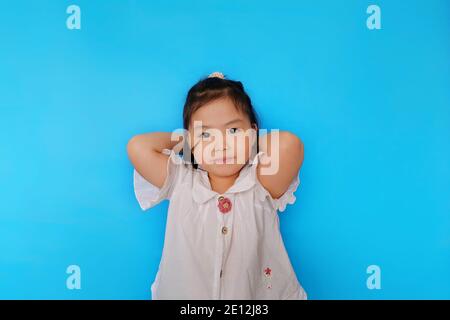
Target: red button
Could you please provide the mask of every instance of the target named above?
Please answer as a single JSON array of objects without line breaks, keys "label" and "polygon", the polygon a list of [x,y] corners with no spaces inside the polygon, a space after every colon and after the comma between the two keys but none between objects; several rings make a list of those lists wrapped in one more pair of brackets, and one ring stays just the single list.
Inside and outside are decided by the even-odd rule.
[{"label": "red button", "polygon": [[232,205],[230,199],[222,196],[221,195],[218,199],[218,207],[220,211],[220,212],[224,214],[229,212],[231,209]]}]

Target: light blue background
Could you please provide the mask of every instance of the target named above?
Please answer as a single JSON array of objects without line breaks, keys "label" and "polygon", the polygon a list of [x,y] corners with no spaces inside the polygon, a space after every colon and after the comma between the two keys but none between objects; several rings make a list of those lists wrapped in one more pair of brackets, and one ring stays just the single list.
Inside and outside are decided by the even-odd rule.
[{"label": "light blue background", "polygon": [[[357,299],[450,298],[450,4],[447,0],[417,1],[256,1],[252,0],[226,1],[0,1],[0,127],[1,133],[0,182],[0,299],[148,299],[161,255],[168,202],[142,213],[132,190],[132,167],[126,155],[126,143],[133,134],[154,131],[169,131],[182,126],[182,103],[189,87],[209,73],[217,70],[244,83],[261,118],[263,128],[278,128],[299,134],[305,145],[305,157],[296,203],[280,215],[283,238],[298,277],[312,299]],[[373,3],[382,7],[382,29],[371,31],[366,28],[366,8]],[[366,289],[366,268],[373,263],[382,267],[381,291]],[[81,290],[66,290],[66,267],[72,264],[81,266]],[[67,7],[72,4],[81,6],[81,30],[66,29]]]}]

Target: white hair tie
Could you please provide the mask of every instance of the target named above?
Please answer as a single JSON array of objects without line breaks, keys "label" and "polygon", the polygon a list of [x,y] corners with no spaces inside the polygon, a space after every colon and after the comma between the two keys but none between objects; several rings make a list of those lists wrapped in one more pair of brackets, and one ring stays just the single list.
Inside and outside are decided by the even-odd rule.
[{"label": "white hair tie", "polygon": [[215,72],[211,73],[208,77],[209,78],[217,77],[218,78],[225,79],[225,76],[220,72]]}]

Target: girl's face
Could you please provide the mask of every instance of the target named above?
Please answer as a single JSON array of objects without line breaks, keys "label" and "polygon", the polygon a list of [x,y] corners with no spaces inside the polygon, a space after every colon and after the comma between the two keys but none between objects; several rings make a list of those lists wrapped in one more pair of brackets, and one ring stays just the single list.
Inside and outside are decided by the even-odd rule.
[{"label": "girl's face", "polygon": [[203,169],[217,176],[229,176],[237,174],[242,168],[250,157],[251,149],[256,140],[256,132],[257,128],[252,126],[247,116],[239,111],[230,99],[226,97],[212,101],[201,107],[192,114],[189,130],[189,143],[196,161]]}]

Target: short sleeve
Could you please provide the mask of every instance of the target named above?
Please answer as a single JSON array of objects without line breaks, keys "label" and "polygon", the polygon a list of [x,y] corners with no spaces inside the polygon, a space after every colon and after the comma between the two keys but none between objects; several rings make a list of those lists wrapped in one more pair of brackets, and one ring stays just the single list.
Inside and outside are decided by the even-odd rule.
[{"label": "short sleeve", "polygon": [[293,180],[286,191],[282,196],[277,199],[272,199],[272,200],[274,204],[275,208],[281,212],[285,211],[287,205],[290,204],[294,204],[296,200],[296,196],[294,194],[298,188],[300,181],[299,175],[297,175]]},{"label": "short sleeve", "polygon": [[258,188],[259,192],[258,193],[261,200],[269,199],[270,202],[275,210],[281,212],[285,211],[288,204],[294,204],[296,200],[295,193],[299,186],[300,182],[299,174],[296,175],[283,195],[276,199],[272,198],[270,194],[259,181],[257,177],[256,170],[256,166],[260,161],[260,157],[265,153],[262,151],[258,153],[253,162],[255,165],[253,171],[252,169],[256,182],[257,180]]},{"label": "short sleeve", "polygon": [[158,204],[162,201],[170,198],[176,184],[179,173],[183,168],[182,160],[173,150],[163,149],[163,153],[169,156],[166,169],[167,173],[165,181],[160,189],[148,181],[135,169],[133,173],[133,181],[135,196],[142,210],[146,210]]}]

